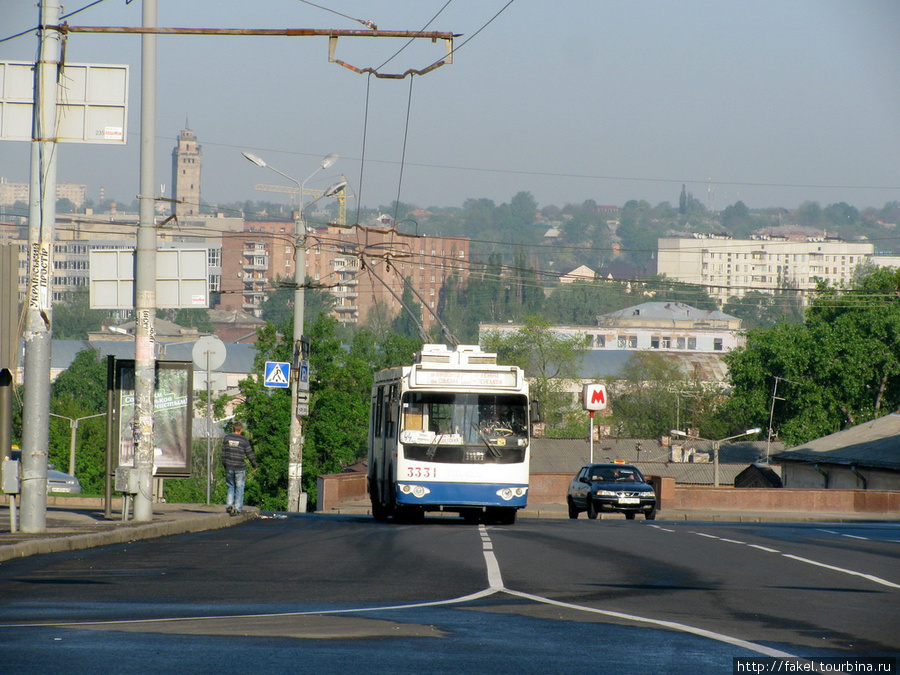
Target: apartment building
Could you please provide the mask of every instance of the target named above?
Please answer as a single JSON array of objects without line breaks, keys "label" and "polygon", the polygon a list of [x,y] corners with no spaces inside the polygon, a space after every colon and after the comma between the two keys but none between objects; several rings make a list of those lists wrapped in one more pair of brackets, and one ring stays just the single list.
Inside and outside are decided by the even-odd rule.
[{"label": "apartment building", "polygon": [[402,234],[392,227],[346,227],[330,225],[326,228],[311,230],[307,243],[307,275],[328,289],[338,300],[335,313],[341,322],[352,323],[365,322],[371,309],[378,304],[386,307],[392,316],[400,312],[404,285],[408,280],[416,302],[422,307],[422,324],[427,331],[435,324],[442,291],[449,282],[465,284],[468,278],[469,264],[469,238]]},{"label": "apartment building", "polygon": [[[741,328],[741,319],[718,311],[701,310],[683,303],[658,301],[644,303],[599,316],[595,326],[575,326],[561,325],[553,326],[553,332],[560,335],[586,337],[590,351],[636,351],[644,350],[673,353],[723,354],[746,343]],[[489,332],[515,332],[521,330],[521,324],[481,323],[479,329],[482,335]]]},{"label": "apartment building", "polygon": [[[314,284],[332,294],[338,300],[333,312],[341,322],[353,324],[366,321],[369,310],[381,302],[393,316],[401,310],[399,299],[403,296],[404,279],[409,279],[417,303],[421,304],[423,324],[427,331],[434,324],[442,290],[451,277],[464,284],[468,276],[469,240],[464,238],[405,235],[392,228],[329,225],[309,228],[306,240],[306,276]],[[219,308],[244,311],[260,317],[262,303],[277,277],[293,281],[295,273],[294,240],[294,223],[285,221],[273,222],[246,221],[243,233],[228,236],[223,242],[222,281]]]},{"label": "apartment building", "polygon": [[721,305],[732,297],[740,297],[749,291],[772,293],[783,288],[802,291],[814,289],[819,280],[824,280],[833,286],[849,285],[858,264],[873,259],[875,251],[871,242],[850,242],[830,237],[793,237],[762,235],[745,240],[734,239],[725,235],[696,235],[689,237],[659,239],[658,245],[657,272],[671,279],[704,286],[712,297]]},{"label": "apartment building", "polygon": [[[0,177],[0,206],[11,206],[18,202],[29,204],[29,186],[28,182],[16,183],[7,182],[5,178]],[[57,200],[68,199],[77,208],[81,208],[86,200],[87,186],[73,183],[59,183],[56,188]]]},{"label": "apartment building", "polygon": [[216,308],[223,310],[239,311],[261,318],[261,305],[272,288],[272,284],[279,278],[293,281],[295,274],[294,259],[295,226],[294,221],[244,221],[242,231],[230,233],[223,239],[222,252],[222,276]]},{"label": "apartment building", "polygon": [[[134,249],[139,218],[137,214],[59,214],[55,225],[52,259],[52,297],[54,302],[69,301],[74,293],[87,291],[90,283],[90,251],[98,249]],[[243,219],[209,216],[182,221],[177,228],[164,227],[157,231],[157,248],[206,249],[207,253],[210,295],[218,293],[221,285],[222,244],[223,234],[243,225]],[[2,227],[5,242],[19,246],[19,295],[23,299],[28,281],[28,228],[24,226]]]}]

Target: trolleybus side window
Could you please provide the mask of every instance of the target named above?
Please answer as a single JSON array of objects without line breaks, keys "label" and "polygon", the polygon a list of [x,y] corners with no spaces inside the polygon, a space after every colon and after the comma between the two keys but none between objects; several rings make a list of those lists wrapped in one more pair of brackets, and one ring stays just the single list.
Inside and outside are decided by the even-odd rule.
[{"label": "trolleybus side window", "polygon": [[384,387],[378,387],[375,401],[373,414],[374,418],[374,437],[384,437],[383,420],[384,392]]},{"label": "trolleybus side window", "polygon": [[385,437],[391,438],[395,437],[397,420],[396,421],[398,399],[399,397],[397,384],[391,384],[388,398],[386,401]]}]

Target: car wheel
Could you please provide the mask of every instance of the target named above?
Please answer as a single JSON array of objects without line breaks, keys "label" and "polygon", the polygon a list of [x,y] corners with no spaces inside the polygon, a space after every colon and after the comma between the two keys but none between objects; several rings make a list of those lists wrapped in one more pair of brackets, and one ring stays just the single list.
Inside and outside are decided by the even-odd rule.
[{"label": "car wheel", "polygon": [[587,517],[590,519],[597,519],[598,513],[596,507],[592,499],[588,497],[587,504]]},{"label": "car wheel", "polygon": [[635,512],[631,511],[626,511],[624,514],[626,519],[630,520],[634,520],[636,515]]},{"label": "car wheel", "polygon": [[645,513],[645,519],[648,520],[655,520],[656,516],[656,511],[654,508],[653,510],[647,511]]},{"label": "car wheel", "polygon": [[574,505],[573,501],[569,498],[567,499],[568,515],[569,519],[577,519],[579,514],[578,509]]}]

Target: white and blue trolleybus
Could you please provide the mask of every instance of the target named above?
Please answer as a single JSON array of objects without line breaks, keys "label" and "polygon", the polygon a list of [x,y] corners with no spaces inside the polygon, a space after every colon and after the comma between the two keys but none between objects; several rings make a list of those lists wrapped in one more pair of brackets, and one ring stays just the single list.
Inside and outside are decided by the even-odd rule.
[{"label": "white and blue trolleybus", "polygon": [[497,365],[496,354],[482,352],[478,346],[460,345],[453,350],[443,345],[425,344],[412,365],[387,369],[376,374],[373,387],[368,445],[368,485],[373,515],[378,521],[393,517],[404,522],[420,522],[427,511],[453,511],[470,522],[514,524],[518,510],[526,506],[529,478],[531,405],[524,373],[519,367]]}]

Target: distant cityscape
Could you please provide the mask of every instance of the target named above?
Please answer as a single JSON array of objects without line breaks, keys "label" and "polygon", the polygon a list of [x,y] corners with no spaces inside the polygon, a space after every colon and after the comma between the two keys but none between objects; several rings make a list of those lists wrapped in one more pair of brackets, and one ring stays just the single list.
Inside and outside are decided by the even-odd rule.
[{"label": "distant cityscape", "polygon": [[[612,266],[573,264],[554,270],[558,282],[599,279],[628,281],[642,274],[664,275],[668,279],[704,287],[719,306],[748,292],[810,291],[822,280],[836,287],[849,285],[859,264],[898,267],[900,257],[878,251],[871,240],[845,241],[838,236],[798,231],[749,235],[743,238],[706,231],[659,237],[649,264],[642,271],[627,266],[617,273]],[[450,284],[466,287],[475,245],[470,237],[432,234],[412,234],[391,217],[380,213],[364,226],[346,226],[343,200],[338,217],[312,221],[307,238],[306,274],[314,285],[331,293],[336,300],[333,312],[342,323],[360,324],[377,304],[395,314],[401,310],[400,298],[407,283],[425,310],[421,318],[426,331],[435,324],[441,296]],[[158,230],[158,247],[207,250],[210,309],[244,313],[260,319],[262,302],[274,291],[276,280],[294,280],[295,246],[293,215],[268,220],[264,214],[203,213],[201,197],[202,148],[193,130],[183,128],[172,151],[172,199],[160,202],[159,211],[176,215],[178,224]],[[133,249],[138,216],[111,204],[102,214],[87,206],[87,185],[57,184],[57,197],[70,201],[74,212],[57,214],[53,286],[53,301],[65,301],[90,285],[90,249]],[[17,244],[20,249],[20,295],[27,285],[27,217],[0,214],[0,243]],[[545,226],[539,244],[549,246],[565,244],[566,214],[538,214],[537,226]],[[10,183],[0,177],[0,208],[28,202],[28,183]],[[622,217],[619,207],[594,205],[597,217],[613,231]],[[421,209],[408,215],[426,220],[429,214]],[[683,193],[680,206],[683,211],[691,197]],[[622,246],[613,242],[611,256]],[[678,349],[677,340],[666,348]]]}]

